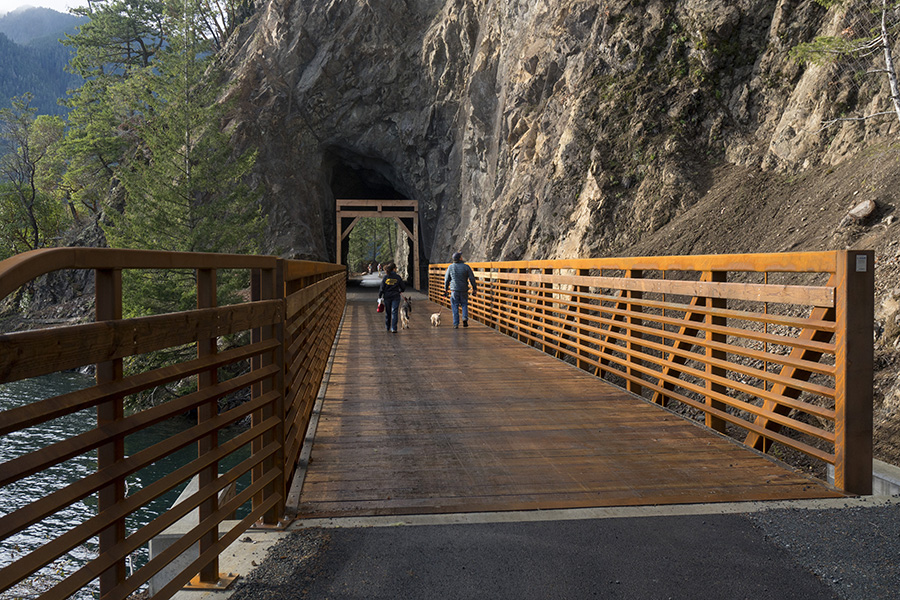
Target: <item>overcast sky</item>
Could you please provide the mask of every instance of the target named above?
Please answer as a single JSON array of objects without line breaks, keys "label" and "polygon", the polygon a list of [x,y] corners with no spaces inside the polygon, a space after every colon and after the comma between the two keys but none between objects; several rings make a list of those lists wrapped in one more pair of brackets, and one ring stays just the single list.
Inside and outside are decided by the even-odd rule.
[{"label": "overcast sky", "polygon": [[22,6],[46,7],[62,12],[68,12],[68,7],[87,5],[87,0],[0,0],[0,16]]}]

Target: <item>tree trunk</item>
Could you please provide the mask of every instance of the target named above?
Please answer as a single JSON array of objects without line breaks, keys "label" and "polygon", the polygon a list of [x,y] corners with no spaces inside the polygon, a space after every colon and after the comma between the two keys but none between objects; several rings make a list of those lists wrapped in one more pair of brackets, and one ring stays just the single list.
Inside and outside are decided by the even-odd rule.
[{"label": "tree trunk", "polygon": [[899,122],[900,120],[900,86],[898,83],[897,75],[892,56],[890,40],[886,23],[886,18],[888,10],[888,0],[883,0],[883,4],[881,24],[881,35],[885,58],[886,71],[889,79],[892,100]]}]

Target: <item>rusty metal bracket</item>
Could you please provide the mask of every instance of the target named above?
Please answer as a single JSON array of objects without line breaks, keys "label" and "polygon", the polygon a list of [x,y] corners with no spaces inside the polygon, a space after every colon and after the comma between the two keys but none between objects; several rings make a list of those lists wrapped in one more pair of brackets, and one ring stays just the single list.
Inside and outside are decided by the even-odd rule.
[{"label": "rusty metal bracket", "polygon": [[250,526],[249,530],[278,531],[285,531],[292,522],[296,519],[292,516],[284,516],[280,518],[276,524],[265,524],[262,519],[258,520],[254,524]]},{"label": "rusty metal bracket", "polygon": [[206,582],[200,581],[200,575],[196,576],[186,585],[181,589],[188,591],[202,591],[227,590],[233,582],[237,580],[240,576],[232,573],[220,573],[217,581],[213,582]]}]

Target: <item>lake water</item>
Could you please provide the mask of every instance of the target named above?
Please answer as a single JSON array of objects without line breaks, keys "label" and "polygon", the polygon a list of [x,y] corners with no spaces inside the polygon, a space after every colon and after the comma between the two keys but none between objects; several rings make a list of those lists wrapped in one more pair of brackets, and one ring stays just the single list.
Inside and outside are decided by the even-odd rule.
[{"label": "lake water", "polygon": [[[0,489],[0,515],[9,513],[96,470],[96,452],[75,458]],[[96,423],[96,408],[91,408],[24,430],[0,437],[0,465],[4,462],[93,428]],[[66,530],[96,514],[96,498],[92,496],[72,505],[6,540],[0,541],[0,568],[39,547]],[[93,377],[76,373],[59,373],[29,380],[0,385],[0,412],[12,408],[93,385]],[[32,596],[37,591],[75,571],[97,554],[96,539],[92,540],[47,567],[40,577],[0,594],[2,600]],[[192,445],[127,478],[128,494],[133,493],[147,482],[152,482],[196,457],[196,447]],[[188,417],[178,417],[126,438],[125,453],[129,455],[190,427],[196,422]],[[130,515],[126,522],[129,533],[166,511],[178,497],[182,485]],[[148,560],[148,549],[131,556],[129,567],[135,569]],[[220,467],[221,472],[250,454],[246,448]],[[77,599],[97,597],[97,589],[85,588]],[[222,442],[239,433],[239,427],[220,436]]]}]

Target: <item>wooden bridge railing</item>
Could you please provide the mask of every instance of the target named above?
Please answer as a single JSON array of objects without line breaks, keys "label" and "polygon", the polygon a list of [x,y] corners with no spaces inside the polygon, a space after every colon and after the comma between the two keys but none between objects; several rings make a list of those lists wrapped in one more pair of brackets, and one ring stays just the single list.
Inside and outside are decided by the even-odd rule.
[{"label": "wooden bridge railing", "polygon": [[[834,466],[836,487],[850,493],[871,494],[874,254],[870,251],[836,252],[471,263],[479,284],[478,294],[468,302],[471,318],[610,380],[654,402],[703,417],[707,426],[764,452],[776,444]],[[430,299],[449,307],[449,298],[443,293],[446,265],[430,266],[429,289]]]},{"label": "wooden bridge railing", "polygon": [[[96,407],[97,426],[41,449],[17,457],[0,465],[0,489],[74,457],[96,452],[97,470],[0,518],[0,540],[4,540],[93,495],[98,511],[0,570],[0,594],[44,569],[90,539],[100,538],[97,557],[67,576],[41,597],[64,598],[97,581],[103,599],[126,598],[179,555],[198,543],[200,555],[156,595],[167,599],[192,579],[196,588],[219,586],[218,554],[250,526],[276,526],[284,518],[286,495],[345,302],[346,274],[342,265],[282,260],[274,257],[73,248],[29,252],[0,262],[0,301],[40,275],[62,269],[92,269],[95,273],[96,322],[0,335],[0,384],[96,364],[96,386],[0,412],[0,436],[21,435],[61,416]],[[194,272],[197,284],[197,310],[135,318],[122,319],[122,271],[130,269],[186,269]],[[197,508],[200,521],[178,541],[132,573],[126,572],[126,560],[154,537]],[[141,528],[129,532],[126,517],[197,474],[200,490]],[[188,411],[197,412],[197,425],[130,455],[125,454],[125,437]],[[125,396],[195,377],[196,391],[154,407],[127,415],[124,404]],[[126,477],[192,444],[198,448],[197,459],[136,490],[126,490]],[[150,352],[187,346],[196,345],[196,358],[143,372],[125,374],[122,360]],[[251,301],[216,307],[216,273],[222,269],[250,271]],[[232,499],[219,504],[218,492],[249,472],[252,481]],[[250,389],[250,400],[220,414],[217,400]],[[249,417],[251,426],[231,440],[220,442],[219,431]],[[251,455],[221,474],[219,465],[225,458],[249,445]],[[250,331],[246,344],[220,351],[221,337]],[[250,512],[226,532],[219,526],[245,504]],[[241,374],[220,380],[221,368],[249,364]]]}]

